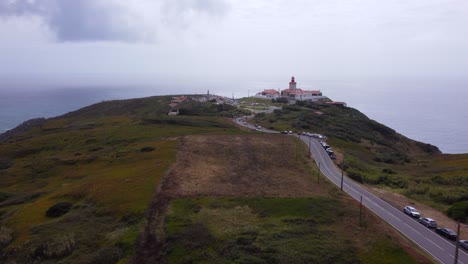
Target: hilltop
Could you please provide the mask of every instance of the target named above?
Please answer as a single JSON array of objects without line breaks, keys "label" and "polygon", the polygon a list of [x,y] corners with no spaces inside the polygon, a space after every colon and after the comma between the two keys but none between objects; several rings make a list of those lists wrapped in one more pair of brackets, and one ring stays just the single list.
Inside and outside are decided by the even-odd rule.
[{"label": "hilltop", "polygon": [[[249,111],[215,101],[190,100],[177,106],[180,116],[168,116],[172,96],[158,96],[146,98],[101,102],[58,117],[28,122],[4,136],[0,143],[0,248],[2,261],[54,263],[60,261],[71,263],[116,263],[157,261],[173,263],[207,260],[215,262],[286,263],[288,259],[298,262],[372,262],[376,256],[384,256],[392,263],[427,262],[427,258],[397,233],[369,212],[365,213],[365,224],[360,226],[357,220],[358,205],[324,180],[316,182],[317,167],[308,157],[305,147],[298,139],[281,135],[267,135],[237,127],[229,118],[244,115]],[[412,165],[427,161],[426,170],[430,171],[430,160],[439,160],[441,164],[447,164],[437,148],[411,140],[368,118],[355,109],[332,106],[299,104],[284,106],[270,114],[257,114],[252,121],[277,129],[311,130],[325,134],[338,153],[345,153],[345,166],[349,175],[365,183],[382,184],[400,190],[414,188],[406,177]],[[364,241],[362,233],[373,233],[373,238]],[[407,180],[406,188],[393,183]],[[383,169],[387,169],[387,179],[380,178]],[[463,156],[452,156],[457,162],[467,158]],[[438,179],[450,181],[454,175]]]}]

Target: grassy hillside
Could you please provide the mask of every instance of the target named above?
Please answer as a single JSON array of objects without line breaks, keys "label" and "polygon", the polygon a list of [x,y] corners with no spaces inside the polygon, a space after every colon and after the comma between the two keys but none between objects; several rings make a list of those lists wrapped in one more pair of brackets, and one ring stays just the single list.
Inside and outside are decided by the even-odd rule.
[{"label": "grassy hillside", "polygon": [[323,179],[317,181],[317,168],[307,156],[307,150],[297,138],[281,135],[246,134],[242,135],[201,135],[185,137],[179,148],[177,161],[172,170],[165,176],[158,199],[151,211],[152,218],[135,263],[332,263],[382,263],[383,258],[389,263],[414,263],[428,261],[394,230],[383,224],[369,212],[365,210],[361,226],[359,222],[359,206],[350,198],[342,193],[333,185]]},{"label": "grassy hillside", "polygon": [[[137,263],[159,258],[174,263],[202,260],[231,263],[287,263],[290,258],[298,261],[349,262],[375,263],[376,256],[384,257],[390,263],[428,261],[396,232],[367,212],[362,227],[357,221],[358,206],[326,181],[315,183],[317,169],[308,158],[304,145],[293,138],[280,135],[266,135],[241,129],[224,117],[242,113],[234,108],[210,103],[191,102],[179,106],[182,116],[168,116],[170,97],[150,97],[148,98],[103,102],[54,118],[28,122],[12,132],[2,136],[0,146],[0,262],[15,261],[19,263],[126,263],[131,260]],[[358,234],[373,233],[371,240]]]},{"label": "grassy hillside", "polygon": [[[468,155],[442,155],[438,149],[434,146],[409,139],[389,128],[367,117],[356,109],[323,104],[307,103],[299,102],[299,104],[286,106],[281,110],[276,110],[271,114],[256,114],[255,121],[263,126],[279,130],[311,131],[327,135],[329,144],[338,152],[338,165],[343,166],[350,177],[359,182],[390,189],[430,205],[446,213],[455,204],[468,202]],[[343,156],[346,161],[342,164]]]},{"label": "grassy hillside", "polygon": [[[170,97],[153,97],[142,99],[104,102],[58,117],[24,127],[0,143],[0,246],[2,258],[15,260],[21,263],[36,261],[55,262],[60,258],[65,262],[86,263],[104,258],[125,260],[127,256],[133,255],[135,242],[145,224],[144,214],[163,175],[175,160],[178,138],[186,135],[212,133],[232,133],[239,130],[229,122],[219,117],[170,117],[166,115]],[[65,212],[64,216],[50,217],[45,214],[55,205],[65,203],[65,209],[57,211],[59,215]]]}]

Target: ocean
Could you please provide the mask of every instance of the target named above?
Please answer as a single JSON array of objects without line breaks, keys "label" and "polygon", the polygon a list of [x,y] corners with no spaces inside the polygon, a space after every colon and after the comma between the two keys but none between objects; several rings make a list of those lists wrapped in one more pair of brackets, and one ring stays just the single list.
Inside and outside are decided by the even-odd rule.
[{"label": "ocean", "polygon": [[[358,109],[369,117],[394,129],[398,132],[410,138],[435,145],[444,153],[454,154],[459,153],[468,153],[468,110],[466,109],[468,101],[468,80],[462,81],[394,80],[338,81],[305,79],[298,82],[298,87],[305,89],[319,89],[325,95],[336,101],[344,101],[351,107]],[[288,81],[244,81],[244,83],[233,83],[225,84],[221,80],[205,84],[201,82],[196,84],[192,83],[186,85],[179,83],[170,87],[161,88],[157,85],[133,86],[62,86],[18,88],[8,88],[0,83],[0,133],[12,128],[29,119],[39,117],[54,117],[99,102],[109,100],[134,98],[157,95],[172,94],[196,94],[205,93],[210,89],[210,93],[237,98],[254,94],[264,89],[271,89],[286,88]]]}]

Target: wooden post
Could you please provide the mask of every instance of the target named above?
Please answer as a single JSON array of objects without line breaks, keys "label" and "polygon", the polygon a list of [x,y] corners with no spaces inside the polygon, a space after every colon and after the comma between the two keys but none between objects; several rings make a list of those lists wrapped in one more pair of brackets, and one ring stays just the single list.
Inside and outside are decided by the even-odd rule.
[{"label": "wooden post", "polygon": [[459,245],[460,229],[460,221],[457,221],[457,236],[455,244],[456,244],[455,249],[455,251],[454,264],[458,264],[458,257]]},{"label": "wooden post", "polygon": [[362,194],[360,197],[360,209],[359,220],[359,224],[362,228]]},{"label": "wooden post", "polygon": [[343,191],[344,174],[344,163],[345,159],[344,154],[343,152],[343,157],[342,166],[341,171],[342,169],[341,176],[341,191]]},{"label": "wooden post", "polygon": [[319,161],[318,166],[317,181],[319,185],[320,173],[320,163]]}]

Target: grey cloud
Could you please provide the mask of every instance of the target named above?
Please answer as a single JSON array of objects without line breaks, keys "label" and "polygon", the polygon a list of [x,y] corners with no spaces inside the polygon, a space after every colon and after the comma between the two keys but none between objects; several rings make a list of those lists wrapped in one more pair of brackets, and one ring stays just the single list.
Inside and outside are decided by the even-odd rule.
[{"label": "grey cloud", "polygon": [[178,1],[170,0],[163,0],[162,8],[162,14],[163,22],[170,25],[175,25],[184,28],[188,28],[192,20],[198,19],[197,15],[204,14],[204,15],[213,16],[217,17],[225,15],[229,10],[229,6],[226,1],[218,0],[176,0]]},{"label": "grey cloud", "polygon": [[92,40],[113,41],[137,41],[142,39],[143,35],[139,34],[139,30],[135,24],[135,19],[133,22],[127,21],[126,12],[119,7],[111,4],[101,5],[94,0],[61,0],[57,2],[57,12],[48,18],[49,25],[56,34],[59,40],[68,41]]},{"label": "grey cloud", "polygon": [[[181,20],[190,24],[189,20],[194,18],[193,14],[202,14],[210,16],[222,15],[227,10],[224,1],[219,0],[182,0],[178,1],[168,0],[153,1],[149,0],[140,0],[137,4],[137,8],[132,8],[132,1],[104,0],[1,0],[0,5],[0,16],[4,17],[17,16],[39,16],[55,35],[58,41],[115,41],[134,42],[151,40],[156,37],[156,28],[161,25],[161,21],[172,23]],[[152,19],[146,19],[139,12],[148,12],[148,8]],[[168,18],[183,17],[183,19],[170,19]]]},{"label": "grey cloud", "polygon": [[217,0],[180,0],[176,1],[170,0],[165,0],[163,6],[164,11],[177,14],[182,14],[192,12],[197,12],[204,13],[212,15],[222,15],[226,13],[228,9],[228,6],[226,2]]}]

